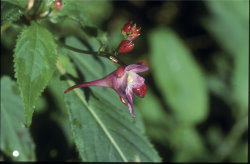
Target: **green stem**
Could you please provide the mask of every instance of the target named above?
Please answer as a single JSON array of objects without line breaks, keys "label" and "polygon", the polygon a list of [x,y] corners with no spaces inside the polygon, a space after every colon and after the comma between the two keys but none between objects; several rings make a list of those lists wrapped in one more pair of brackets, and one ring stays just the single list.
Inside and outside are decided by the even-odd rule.
[{"label": "green stem", "polygon": [[58,44],[70,50],[75,52],[87,54],[92,55],[104,57],[110,59],[108,60],[112,60],[109,58],[112,58],[118,61],[114,63],[117,63],[121,65],[127,65],[121,61],[118,57],[116,57],[110,53],[109,52],[101,51],[100,52],[90,51],[78,49],[65,44],[59,41],[56,41]]},{"label": "green stem", "polygon": [[217,158],[218,156],[218,161],[222,161],[232,153],[232,152],[235,148],[236,145],[243,133],[247,130],[248,126],[248,116],[247,116],[243,118],[238,120],[238,122],[236,122],[232,128],[232,129],[228,135],[218,147],[216,152]]}]

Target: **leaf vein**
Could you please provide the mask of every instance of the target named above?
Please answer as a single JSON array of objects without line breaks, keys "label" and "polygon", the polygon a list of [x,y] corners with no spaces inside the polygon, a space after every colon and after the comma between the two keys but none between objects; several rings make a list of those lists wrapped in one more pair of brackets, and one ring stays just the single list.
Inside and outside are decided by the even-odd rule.
[{"label": "leaf vein", "polygon": [[[108,131],[104,124],[102,122],[93,109],[89,106],[84,98],[79,91],[79,89],[75,89],[74,91],[75,93],[80,99],[86,107],[90,112],[95,119],[99,125],[103,130],[106,135],[110,141],[114,146],[116,150],[117,150],[124,162],[128,162],[127,158],[125,156],[114,139]],[[67,80],[67,81],[70,85],[70,86],[75,84],[71,81]]]}]

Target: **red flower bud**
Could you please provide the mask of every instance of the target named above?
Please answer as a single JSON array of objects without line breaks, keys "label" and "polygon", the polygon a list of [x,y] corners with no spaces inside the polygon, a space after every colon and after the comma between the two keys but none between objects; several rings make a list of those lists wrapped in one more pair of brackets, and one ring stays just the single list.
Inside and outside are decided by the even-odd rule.
[{"label": "red flower bud", "polygon": [[141,27],[137,28],[133,31],[134,36],[135,35],[140,35],[140,33]]},{"label": "red flower bud", "polygon": [[119,78],[123,76],[125,71],[123,70],[125,70],[124,66],[119,66],[115,72],[117,78],[118,77]]},{"label": "red flower bud", "polygon": [[141,28],[139,26],[137,29],[136,24],[133,24],[131,20],[130,23],[125,24],[123,28],[122,29],[122,33],[127,39],[131,41],[137,38],[140,34],[140,32]]},{"label": "red flower bud", "polygon": [[127,34],[129,34],[131,30],[132,25],[130,24],[132,23],[129,23],[125,24],[122,30],[123,31]]},{"label": "red flower bud", "polygon": [[62,0],[55,0],[55,8],[56,10],[60,10],[62,7]]},{"label": "red flower bud", "polygon": [[138,96],[142,98],[144,98],[145,94],[146,96],[147,88],[145,83],[138,88],[133,88],[133,92]]},{"label": "red flower bud", "polygon": [[120,43],[119,47],[119,51],[122,53],[127,53],[131,51],[134,47],[134,43],[133,45],[132,41],[124,40]]}]

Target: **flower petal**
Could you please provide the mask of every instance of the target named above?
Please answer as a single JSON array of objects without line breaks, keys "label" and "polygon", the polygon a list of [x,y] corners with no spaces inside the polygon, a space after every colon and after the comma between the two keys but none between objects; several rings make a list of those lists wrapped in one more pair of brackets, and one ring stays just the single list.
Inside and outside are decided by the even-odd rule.
[{"label": "flower petal", "polygon": [[129,76],[131,76],[132,82],[128,82],[127,86],[128,84],[130,88],[137,88],[144,84],[145,79],[134,72],[129,72]]},{"label": "flower petal", "polygon": [[144,72],[148,70],[148,67],[143,63],[139,63],[141,64],[134,64],[128,65],[125,69],[125,71],[142,72]]},{"label": "flower petal", "polygon": [[132,117],[136,117],[134,113],[133,98],[133,92],[131,88],[129,87],[127,87],[126,90],[126,97],[128,101],[128,105],[130,113]]},{"label": "flower petal", "polygon": [[122,97],[126,97],[126,92],[125,92],[127,85],[127,80],[126,80],[128,75],[126,74],[124,74],[121,78],[117,78],[114,74],[112,82],[113,84],[113,89]]}]

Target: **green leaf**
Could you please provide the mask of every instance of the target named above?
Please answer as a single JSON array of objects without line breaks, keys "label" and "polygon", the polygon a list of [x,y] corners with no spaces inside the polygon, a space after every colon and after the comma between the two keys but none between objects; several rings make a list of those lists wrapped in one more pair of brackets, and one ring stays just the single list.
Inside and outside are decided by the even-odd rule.
[{"label": "green leaf", "polygon": [[[160,158],[148,140],[143,134],[144,129],[143,128],[139,112],[135,109],[136,115],[136,119],[133,119],[130,115],[127,106],[125,106],[120,102],[119,97],[115,91],[109,88],[97,87],[84,88],[84,93],[79,89],[75,89],[65,95],[65,101],[68,107],[70,120],[76,145],[80,155],[83,161],[95,161],[97,162],[110,161],[114,162],[119,161],[160,161]],[[98,79],[103,77],[116,69],[117,66],[105,58],[98,57],[96,58],[90,55],[81,54],[70,51],[67,52],[73,60],[79,70],[80,76],[84,76],[84,82]],[[87,49],[79,41],[72,37],[65,40],[67,44],[80,49]],[[67,80],[67,82],[63,82],[58,86],[63,86],[65,91],[70,86],[75,84],[71,80]],[[88,42],[95,51],[97,49],[96,42],[91,38]]]},{"label": "green leaf", "polygon": [[150,35],[151,56],[152,66],[153,75],[157,84],[159,90],[161,90],[166,102],[168,102],[178,121],[188,124],[192,124],[197,123],[202,121],[206,118],[207,114],[207,107],[208,103],[207,88],[206,88],[202,73],[199,67],[193,59],[191,54],[178,37],[174,32],[169,29],[165,28],[166,29],[157,29],[153,31]]},{"label": "green leaf", "polygon": [[67,69],[67,73],[68,73],[73,76],[73,77],[78,78],[78,76],[73,64],[70,60],[70,59],[67,55],[61,54],[60,54],[58,58],[59,61],[63,68],[65,68],[66,71]]},{"label": "green leaf", "polygon": [[[8,77],[5,76],[1,78],[1,138],[1,142],[0,147],[2,152],[9,156],[13,161],[35,161],[35,146],[28,129],[23,126],[25,121],[24,112],[24,108],[22,100],[19,94],[18,88],[15,82]],[[15,150],[19,152],[19,156],[15,157],[13,154]]]},{"label": "green leaf", "polygon": [[229,1],[225,2],[219,1],[207,1],[206,3],[212,15],[206,19],[202,22],[204,26],[213,36],[217,40],[219,44],[228,54],[233,56],[234,60],[234,66],[232,82],[233,92],[227,96],[230,96],[236,101],[237,105],[237,110],[241,109],[244,116],[248,108],[248,78],[249,70],[248,66],[249,62],[249,1]]},{"label": "green leaf", "polygon": [[16,42],[17,37],[20,32],[22,31],[23,27],[24,26],[21,26],[14,24],[9,23],[4,25],[1,28],[1,45],[6,48],[12,50],[10,49],[14,49]]},{"label": "green leaf", "polygon": [[68,1],[63,1],[63,7],[59,12],[55,11],[54,18],[62,16],[67,16],[75,19],[80,21],[81,22],[85,25],[100,25],[100,23],[109,17],[112,11],[112,7],[111,2],[107,0],[97,1],[91,1],[73,0],[66,0]]},{"label": "green leaf", "polygon": [[237,163],[248,163],[248,141],[241,143],[235,148],[234,148],[233,152],[230,157],[231,161]]},{"label": "green leaf", "polygon": [[9,4],[11,3],[3,2],[1,0],[1,26],[2,26],[11,22],[13,22],[19,19],[21,15],[22,15],[24,10],[21,8],[15,5]]},{"label": "green leaf", "polygon": [[26,8],[27,4],[28,4],[29,0],[1,0],[1,1],[10,3],[14,5],[18,6],[22,8]]},{"label": "green leaf", "polygon": [[31,123],[32,117],[35,107],[37,99],[47,85],[55,69],[55,65],[57,57],[56,46],[54,42],[53,37],[50,32],[36,24],[33,24],[24,30],[19,37],[16,45],[14,59],[16,76],[21,92],[25,108],[26,123],[28,127]]},{"label": "green leaf", "polygon": [[123,27],[128,21],[128,19],[124,17],[120,17],[122,18],[112,20],[112,22],[110,22],[108,30],[109,38],[108,42],[111,48],[116,49],[124,38],[123,34],[122,36],[121,33],[121,27]]},{"label": "green leaf", "polygon": [[[58,71],[56,71],[53,76],[48,86],[48,88],[50,92],[53,97],[53,102],[54,100],[56,105],[57,103],[57,110],[52,110],[50,113],[50,117],[55,121],[56,121],[63,131],[63,132],[65,135],[69,144],[69,146],[73,146],[74,144],[71,128],[69,120],[68,111],[66,105],[64,101],[64,95],[62,94],[63,86],[59,85],[60,83],[60,78],[59,80],[60,74]],[[68,70],[73,70],[69,67],[73,63],[64,63],[64,65],[62,66],[70,64],[69,66],[65,67],[63,68],[70,68],[70,69]],[[60,58],[62,55],[59,56],[59,60],[60,62]]]},{"label": "green leaf", "polygon": [[208,161],[201,158],[206,152],[205,153],[205,148],[202,141],[201,137],[194,128],[185,126],[182,127],[180,126],[177,128],[172,130],[170,134],[171,146],[175,147],[175,150],[174,157],[173,161],[180,162],[189,162]]},{"label": "green leaf", "polygon": [[174,151],[174,161],[182,162],[186,161],[190,161],[190,162],[194,161],[194,158],[200,157],[204,151],[204,147],[200,136],[197,132],[192,126],[188,127],[183,127],[183,124],[179,124],[168,114],[164,110],[164,109],[157,98],[152,92],[149,87],[144,100],[139,103],[136,107],[139,107],[140,111],[145,119],[145,123],[147,134],[155,140],[158,143],[167,147],[171,148],[172,151]]},{"label": "green leaf", "polygon": [[146,120],[152,123],[163,123],[167,121],[167,122],[170,120],[165,118],[168,117],[164,110],[159,101],[152,92],[150,88],[148,88],[146,96],[142,99],[144,100],[139,102],[138,103],[137,105],[139,109],[140,107],[140,111],[143,115]]},{"label": "green leaf", "polygon": [[[69,111],[69,115],[74,138],[81,157],[83,161],[108,162],[114,162],[118,161],[122,162],[131,161],[152,161],[156,162],[161,160],[158,155],[146,138],[136,126],[133,120],[126,109],[122,109],[118,106],[114,106],[109,100],[101,96],[97,93],[93,92],[94,96],[90,95],[88,103],[83,93],[78,88],[73,91],[65,95],[65,102],[67,103]],[[75,84],[68,80],[68,85],[64,84],[65,88]],[[114,99],[119,97],[115,97]]]},{"label": "green leaf", "polygon": [[31,15],[35,15],[39,14],[43,15],[47,12],[51,10],[52,7],[52,10],[55,6],[55,1],[53,0],[44,0],[40,1],[35,0],[33,6],[29,11],[28,9],[28,14]]},{"label": "green leaf", "polygon": [[244,133],[247,132],[248,128],[248,117],[246,114],[244,117],[237,120],[233,126],[231,130],[226,137],[223,138],[222,143],[221,141],[216,149],[216,153],[219,160],[220,161],[222,161],[231,155],[236,148],[237,150],[237,146],[240,145],[241,140]]},{"label": "green leaf", "polygon": [[249,33],[249,1],[229,1],[225,2],[221,1],[207,1],[206,4],[212,15],[206,19],[205,18],[202,22],[204,26],[216,39],[221,45],[222,47],[226,49],[231,53],[236,53],[240,50],[238,49],[244,47],[249,44],[248,43]]},{"label": "green leaf", "polygon": [[148,87],[147,93],[145,97],[140,101],[136,103],[135,107],[139,110],[142,115],[144,120],[147,133],[152,139],[158,143],[163,144],[161,145],[169,146],[169,138],[168,138],[171,128],[176,128],[177,126],[172,117],[165,112],[163,107],[160,103],[160,102],[157,98],[152,92],[152,90]]}]

